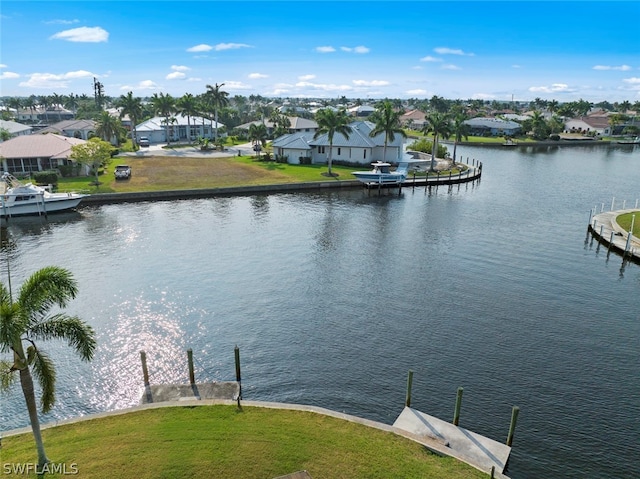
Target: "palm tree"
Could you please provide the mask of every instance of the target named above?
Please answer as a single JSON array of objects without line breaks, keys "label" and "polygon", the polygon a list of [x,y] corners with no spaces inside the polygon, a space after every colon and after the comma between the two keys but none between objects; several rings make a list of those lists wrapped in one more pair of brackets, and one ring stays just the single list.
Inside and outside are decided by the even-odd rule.
[{"label": "palm tree", "polygon": [[132,133],[131,138],[134,149],[137,149],[137,132],[136,127],[138,122],[142,117],[143,113],[142,102],[140,98],[134,97],[132,91],[128,91],[127,95],[121,95],[117,102],[117,105],[120,109],[120,119],[128,115],[132,126]]},{"label": "palm tree", "polygon": [[430,171],[435,171],[435,156],[438,150],[438,137],[440,136],[445,139],[451,136],[451,124],[448,116],[439,112],[433,112],[425,116],[426,123],[422,131],[427,134],[432,133],[433,135],[433,139],[431,159]]},{"label": "palm tree", "polygon": [[451,133],[454,137],[453,164],[454,167],[456,163],[456,151],[458,142],[462,141],[463,138],[468,140],[469,132],[469,126],[465,123],[466,117],[462,114],[456,116],[451,124]]},{"label": "palm tree", "polygon": [[184,116],[187,116],[188,121],[187,134],[187,138],[191,144],[191,133],[190,118],[198,114],[199,110],[197,99],[191,93],[187,93],[179,98],[176,103],[177,112]]},{"label": "palm tree", "polygon": [[330,108],[317,110],[315,120],[318,124],[318,128],[313,137],[315,139],[326,133],[329,143],[328,168],[328,175],[333,177],[332,168],[332,151],[334,135],[338,133],[342,134],[347,140],[353,129],[349,125],[350,119],[345,109],[340,109],[336,111]]},{"label": "palm tree", "polygon": [[165,136],[168,144],[170,141],[168,129],[169,123],[169,119],[175,110],[175,99],[169,94],[159,93],[154,93],[151,98],[151,102],[154,112],[154,113],[158,114],[164,118],[165,128]]},{"label": "palm tree", "polygon": [[34,375],[39,384],[41,392],[40,402],[43,414],[49,411],[55,403],[55,383],[56,373],[54,365],[48,354],[36,345],[36,341],[42,340],[61,339],[66,341],[82,359],[88,361],[92,359],[96,346],[95,334],[92,328],[77,317],[68,315],[62,312],[50,313],[52,307],[63,308],[77,295],[77,284],[69,271],[51,265],[37,271],[22,284],[15,303],[12,298],[11,289],[0,282],[0,352],[13,354],[13,362],[3,360],[1,385],[8,387],[16,379],[14,373],[18,373],[28,412],[37,449],[39,470],[49,461],[46,455],[40,429],[33,379]]},{"label": "palm tree", "polygon": [[60,121],[62,120],[61,115],[61,111],[63,106],[64,100],[64,96],[58,94],[54,92],[51,97],[52,105],[54,108],[58,113],[58,120]]},{"label": "palm tree", "polygon": [[220,89],[225,83],[220,84],[220,85],[216,83],[214,88],[210,85],[206,85],[207,90],[206,94],[209,98],[210,103],[213,107],[214,111],[214,119],[216,124],[215,129],[214,141],[217,141],[218,131],[218,109],[228,106],[229,102],[228,97],[228,93],[221,90]]},{"label": "palm tree", "polygon": [[113,144],[112,140],[115,136],[115,144],[118,145],[120,138],[120,134],[123,128],[120,120],[109,113],[103,110],[96,122],[96,134],[105,141]]},{"label": "palm tree", "polygon": [[532,115],[532,125],[533,135],[534,139],[539,140],[545,139],[547,136],[547,124],[545,119],[543,115],[538,111],[534,111]]},{"label": "palm tree", "polygon": [[385,100],[377,105],[376,111],[372,114],[371,119],[375,124],[369,135],[371,138],[383,133],[385,134],[383,153],[383,161],[386,161],[386,153],[388,142],[394,142],[396,133],[400,135],[404,138],[407,136],[401,126],[399,118],[401,114],[400,112],[395,110],[392,102],[388,100]]},{"label": "palm tree", "polygon": [[267,135],[267,129],[264,123],[254,123],[249,126],[248,135],[250,140],[254,146],[254,151],[256,151],[256,156],[259,157],[260,153],[260,148],[258,148],[259,145],[264,146],[266,145]]}]

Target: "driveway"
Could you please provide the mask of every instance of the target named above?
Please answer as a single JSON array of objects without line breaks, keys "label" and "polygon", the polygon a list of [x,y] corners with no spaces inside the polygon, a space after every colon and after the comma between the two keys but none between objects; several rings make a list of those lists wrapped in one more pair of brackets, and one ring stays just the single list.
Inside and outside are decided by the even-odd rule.
[{"label": "driveway", "polygon": [[198,157],[203,157],[210,158],[236,156],[240,153],[240,155],[250,155],[254,154],[251,143],[247,143],[229,147],[225,147],[225,151],[202,151],[196,146],[182,146],[174,148],[163,148],[167,144],[153,144],[148,147],[142,147],[136,152],[122,152],[117,156],[126,157],[141,157],[158,156],[187,157],[191,158]]}]

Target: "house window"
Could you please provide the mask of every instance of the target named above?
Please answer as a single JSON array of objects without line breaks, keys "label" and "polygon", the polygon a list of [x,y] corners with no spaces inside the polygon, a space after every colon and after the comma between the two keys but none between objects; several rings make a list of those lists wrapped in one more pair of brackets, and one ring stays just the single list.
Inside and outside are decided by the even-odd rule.
[{"label": "house window", "polygon": [[325,147],[323,146],[319,146],[318,149],[318,153],[320,154],[324,154],[325,152]]},{"label": "house window", "polygon": [[366,159],[367,150],[365,150],[367,149],[363,150],[363,158]]},{"label": "house window", "polygon": [[337,151],[337,155],[340,156],[341,154],[341,148],[338,148]]}]

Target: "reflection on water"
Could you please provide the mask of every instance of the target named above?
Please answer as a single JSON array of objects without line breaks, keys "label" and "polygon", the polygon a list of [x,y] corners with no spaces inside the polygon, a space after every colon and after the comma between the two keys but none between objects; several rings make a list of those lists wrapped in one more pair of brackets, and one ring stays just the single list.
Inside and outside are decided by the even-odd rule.
[{"label": "reflection on water", "polygon": [[[44,421],[135,405],[143,393],[139,351],[146,350],[152,383],[188,381],[186,348],[193,348],[198,381],[234,380],[233,347],[239,345],[243,361],[243,393],[247,399],[313,404],[392,424],[403,406],[407,370],[414,369],[413,406],[445,419],[451,416],[457,386],[466,388],[461,425],[498,440],[506,437],[512,405],[521,409],[509,471],[512,477],[607,477],[614,468],[618,477],[631,477],[640,467],[634,436],[640,429],[640,414],[637,346],[640,340],[640,320],[637,305],[640,268],[605,253],[585,235],[590,208],[614,197],[632,202],[639,196],[637,179],[628,174],[628,166],[639,159],[622,150],[578,147],[537,152],[459,148],[460,155],[483,160],[483,181],[451,188],[403,188],[402,194],[370,194],[360,189],[81,208],[78,218],[23,229],[15,223],[4,229],[0,273],[4,279],[8,263],[16,285],[39,267],[54,264],[71,269],[80,284],[80,294],[67,310],[89,322],[97,331],[100,347],[92,364],[83,364],[62,344],[45,345],[59,366],[58,403]],[[0,415],[3,430],[27,424],[18,389],[6,396]],[[607,451],[606,456],[593,456],[596,450]]]}]

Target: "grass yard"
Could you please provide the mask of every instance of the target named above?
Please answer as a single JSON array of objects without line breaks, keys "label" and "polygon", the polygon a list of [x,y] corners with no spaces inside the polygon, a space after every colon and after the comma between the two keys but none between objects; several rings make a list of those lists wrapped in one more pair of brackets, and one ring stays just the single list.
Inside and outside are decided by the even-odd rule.
[{"label": "grass yard", "polygon": [[[80,478],[101,478],[110,477],[138,479],[151,478],[181,479],[220,478],[268,479],[306,469],[314,479],[347,478],[351,479],[398,478],[478,479],[489,476],[452,458],[437,456],[418,444],[393,434],[335,418],[309,412],[247,407],[239,411],[235,406],[219,405],[152,409],[46,429],[43,434],[48,457],[52,462],[66,464],[68,471],[74,464]],[[36,457],[35,445],[31,434],[2,438],[2,464],[33,463]],[[53,474],[46,477],[62,477],[62,474]]]},{"label": "grass yard", "polygon": [[623,214],[616,217],[616,222],[627,232],[631,228],[632,218],[635,214],[634,228],[633,229],[632,235],[636,237],[636,238],[640,238],[640,210],[637,211]]},{"label": "grass yard", "polygon": [[[274,184],[323,181],[355,180],[350,172],[357,169],[338,166],[332,166],[333,173],[338,173],[338,177],[333,178],[322,175],[327,171],[327,165],[292,165],[274,162],[256,161],[253,157],[195,158],[156,156],[158,157],[122,158],[116,157],[100,177],[101,185],[97,188],[91,185],[95,177],[61,178],[58,184],[58,191],[75,191],[94,194],[99,193],[156,191]],[[114,167],[121,164],[129,164],[132,168],[132,177],[128,180],[115,180],[113,172]]]}]

